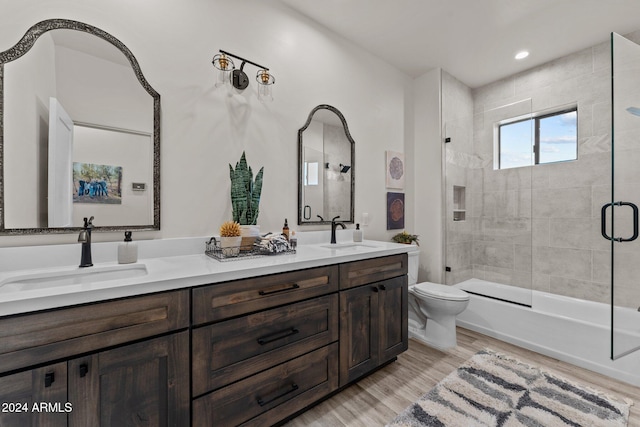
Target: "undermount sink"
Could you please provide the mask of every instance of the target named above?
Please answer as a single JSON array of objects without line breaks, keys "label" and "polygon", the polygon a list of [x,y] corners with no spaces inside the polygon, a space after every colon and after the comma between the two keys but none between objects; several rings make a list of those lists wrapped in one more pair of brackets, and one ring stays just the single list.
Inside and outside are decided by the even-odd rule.
[{"label": "undermount sink", "polygon": [[83,268],[75,268],[67,270],[59,270],[46,272],[28,273],[7,278],[0,282],[0,292],[24,291],[73,285],[78,285],[95,283],[99,282],[145,276],[148,272],[145,264],[129,264],[125,265],[118,265],[98,266]]},{"label": "undermount sink", "polygon": [[331,249],[341,250],[346,249],[350,249],[355,250],[361,248],[374,248],[377,246],[373,246],[360,243],[338,243],[336,244],[323,245],[320,247]]}]

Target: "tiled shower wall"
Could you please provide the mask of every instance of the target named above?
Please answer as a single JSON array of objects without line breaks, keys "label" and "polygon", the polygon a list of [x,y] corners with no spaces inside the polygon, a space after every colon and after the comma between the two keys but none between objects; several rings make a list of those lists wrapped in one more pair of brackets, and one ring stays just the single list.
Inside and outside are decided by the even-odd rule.
[{"label": "tiled shower wall", "polygon": [[[610,50],[608,42],[584,50],[471,91],[450,75],[443,74],[443,113],[444,135],[452,140],[445,147],[446,201],[445,223],[447,228],[446,261],[452,271],[446,274],[448,284],[458,283],[471,277],[600,302],[610,302],[610,243],[600,234],[600,208],[611,199],[611,134]],[[524,114],[573,104],[578,106],[578,160],[574,161],[494,171],[494,131],[496,122]],[[616,298],[619,304],[637,308],[640,303],[640,287],[634,282],[640,275],[640,245],[633,242],[616,251],[621,263],[616,276]],[[453,221],[453,185],[466,187],[466,215],[464,221]],[[624,187],[639,188],[640,173],[626,173]],[[628,152],[620,159],[640,159],[640,150],[627,145]],[[640,39],[640,33],[633,33],[631,39]],[[640,198],[640,192],[636,191],[636,203]]]}]

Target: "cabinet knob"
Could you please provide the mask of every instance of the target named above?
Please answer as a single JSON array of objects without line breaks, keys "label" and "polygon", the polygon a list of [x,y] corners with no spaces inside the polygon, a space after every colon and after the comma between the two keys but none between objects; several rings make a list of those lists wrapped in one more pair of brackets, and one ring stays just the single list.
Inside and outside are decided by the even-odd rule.
[{"label": "cabinet knob", "polygon": [[372,289],[373,292],[377,292],[379,291],[378,288],[379,287],[373,286]]},{"label": "cabinet knob", "polygon": [[380,284],[379,289],[385,291],[383,290],[387,290],[386,289],[385,285],[381,285]]},{"label": "cabinet knob", "polygon": [[54,372],[50,372],[45,374],[45,387],[50,387],[55,380],[55,376]]},{"label": "cabinet knob", "polygon": [[82,363],[79,367],[79,371],[80,377],[84,377],[88,374],[89,368],[87,363]]}]

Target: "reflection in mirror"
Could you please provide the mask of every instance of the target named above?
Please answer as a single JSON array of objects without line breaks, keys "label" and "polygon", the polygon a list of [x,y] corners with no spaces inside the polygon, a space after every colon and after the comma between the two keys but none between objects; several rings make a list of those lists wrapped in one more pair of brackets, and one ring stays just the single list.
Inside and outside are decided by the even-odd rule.
[{"label": "reflection in mirror", "polygon": [[0,53],[0,118],[2,122],[0,137],[2,175],[0,185],[0,233],[9,234],[71,232],[81,227],[83,217],[95,216],[95,230],[160,229],[159,192],[160,96],[146,81],[135,58],[126,46],[112,36],[95,27],[74,21],[56,19],[43,21],[30,28],[22,39],[10,49]]},{"label": "reflection in mirror", "polygon": [[298,131],[299,147],[299,204],[298,225],[329,223],[333,217],[339,216],[341,222],[354,223],[354,142],[349,132],[345,118],[336,108],[329,105],[319,105],[312,110],[305,125]]}]

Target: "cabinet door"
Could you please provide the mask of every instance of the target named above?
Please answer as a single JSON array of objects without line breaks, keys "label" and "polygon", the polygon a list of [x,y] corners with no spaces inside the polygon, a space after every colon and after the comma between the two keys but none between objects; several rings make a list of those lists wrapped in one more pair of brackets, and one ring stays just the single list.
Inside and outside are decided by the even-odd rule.
[{"label": "cabinet door", "polygon": [[106,426],[120,427],[145,425],[154,426],[181,427],[189,425],[189,367],[188,362],[189,348],[188,331],[154,339],[75,359],[69,362],[69,399],[73,404],[73,412],[69,414],[69,427]]},{"label": "cabinet door", "polygon": [[56,364],[35,369],[11,375],[0,378],[0,427],[62,427],[67,425],[67,412],[71,409],[67,405],[67,365],[64,361]]},{"label": "cabinet door", "polygon": [[379,316],[380,320],[379,339],[379,363],[381,364],[390,360],[399,354],[407,350],[408,346],[408,283],[406,275],[377,283],[379,291]]},{"label": "cabinet door", "polygon": [[376,285],[367,285],[340,292],[340,386],[347,384],[378,366],[379,326],[378,296],[379,290]]}]

